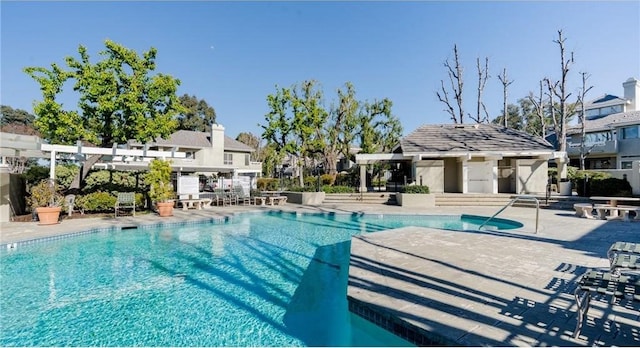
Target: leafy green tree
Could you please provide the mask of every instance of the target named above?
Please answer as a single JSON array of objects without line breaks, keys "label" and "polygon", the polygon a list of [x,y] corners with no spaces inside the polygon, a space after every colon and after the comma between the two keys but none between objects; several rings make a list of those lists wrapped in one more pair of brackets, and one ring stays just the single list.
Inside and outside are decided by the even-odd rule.
[{"label": "leafy green tree", "polygon": [[[65,58],[66,69],[53,62],[50,69],[42,67],[28,67],[23,70],[40,84],[44,100],[34,103],[34,111],[37,116],[35,126],[45,139],[58,144],[73,144],[80,140],[106,147],[111,146],[115,143],[124,143],[131,139],[144,143],[157,137],[167,138],[177,127],[176,115],[185,111],[176,94],[180,81],[168,75],[158,73],[154,75],[157,50],[152,47],[140,57],[135,51],[124,47],[110,40],[105,40],[106,49],[100,53],[102,60],[92,63],[85,47],[80,45],[78,51],[80,58],[70,57]],[[73,90],[78,93],[78,110],[65,110],[57,99],[66,83],[73,83]],[[71,185],[71,189],[79,189],[81,181],[88,173],[91,166],[99,160],[100,156],[96,155],[88,158],[79,174]]]},{"label": "leafy green tree", "polygon": [[[392,103],[387,97],[382,100],[371,103],[366,102],[359,117],[360,127],[358,131],[358,136],[360,141],[361,153],[388,152],[397,144],[402,134],[402,127],[398,118],[392,115],[391,111]],[[372,177],[380,174],[383,170],[388,169],[389,165],[378,163],[372,166],[373,171]]]},{"label": "leafy green tree", "polygon": [[325,149],[325,166],[330,174],[334,175],[337,171],[336,166],[339,154],[342,154],[344,158],[351,159],[350,149],[355,139],[358,126],[361,106],[355,95],[355,89],[352,83],[346,82],[344,88],[345,90],[337,89],[338,99],[338,105],[331,108],[330,115],[330,120],[326,132],[327,145]]},{"label": "leafy green tree", "polygon": [[[9,133],[29,135],[40,135],[35,129],[34,126],[35,115],[21,109],[14,109],[10,106],[2,105],[0,108],[0,131]],[[29,160],[27,161],[34,162]]]},{"label": "leafy green tree", "polygon": [[359,136],[361,151],[363,153],[386,152],[391,150],[393,146],[397,144],[402,132],[402,127],[398,118],[391,114],[392,101],[385,97],[383,100],[365,103],[363,112],[359,118],[360,126],[358,136]]},{"label": "leafy green tree", "polygon": [[[270,111],[265,117],[267,124],[261,126],[264,130],[262,137],[267,140],[267,146],[272,146],[274,154],[269,156],[269,161],[275,161],[274,166],[287,153],[299,159],[312,159],[321,161],[330,174],[336,174],[335,165],[340,152],[347,158],[351,158],[350,149],[358,140],[365,154],[380,151],[389,151],[399,140],[402,130],[399,120],[391,114],[392,102],[387,98],[372,103],[357,101],[355,94],[355,89],[350,82],[345,83],[344,89],[338,89],[338,103],[328,111],[322,106],[322,92],[316,88],[315,81],[305,81],[300,87],[294,86],[290,89],[285,88],[277,89],[276,93],[268,96],[267,100]],[[300,187],[305,181],[300,178]]]},{"label": "leafy green tree", "polygon": [[21,109],[13,109],[12,107],[4,105],[0,105],[0,112],[1,115],[0,120],[0,125],[4,126],[5,125],[13,123],[17,123],[27,125],[32,125],[35,119],[35,115]]},{"label": "leafy green tree", "polygon": [[[507,124],[508,128],[519,130],[523,130],[525,126],[525,121],[520,109],[519,105],[509,104],[507,106],[507,113],[508,117],[507,120]],[[504,110],[502,113],[493,120],[492,123],[498,125],[504,125]],[[523,99],[519,100],[522,101]]]},{"label": "leafy green tree", "polygon": [[184,109],[178,116],[179,125],[177,129],[197,131],[210,131],[210,125],[216,123],[216,114],[214,108],[209,105],[205,100],[199,99],[195,96],[191,96],[184,94],[179,99]]},{"label": "leafy green tree", "polygon": [[250,155],[253,161],[262,161],[264,160],[261,147],[261,139],[257,136],[252,133],[248,132],[241,132],[235,139],[240,142],[253,148],[256,151]]},{"label": "leafy green tree", "polygon": [[[35,125],[44,137],[53,143],[72,144],[79,140],[84,140],[103,146],[110,146],[114,143],[123,143],[132,138],[143,143],[158,137],[168,137],[176,128],[178,123],[174,116],[184,111],[176,94],[180,81],[168,75],[160,74],[150,75],[156,68],[155,62],[157,50],[152,48],[140,57],[135,51],[124,47],[110,40],[105,40],[106,49],[99,54],[104,58],[96,63],[92,63],[85,47],[80,45],[78,51],[80,58],[68,57],[65,60],[67,67],[63,68],[53,63],[50,69],[42,67],[28,67],[23,70],[39,83],[44,99],[35,103],[34,109],[36,116]],[[78,110],[65,110],[57,98],[66,82],[74,82],[73,89],[79,94]]]},{"label": "leafy green tree", "polygon": [[300,168],[299,184],[303,187],[304,181],[302,173],[303,161],[305,156],[318,150],[322,145],[322,139],[319,135],[319,130],[327,119],[328,114],[321,104],[322,98],[322,93],[316,86],[317,82],[311,80],[303,82],[300,86],[295,85],[290,88],[277,89],[276,94],[268,95],[267,100],[270,111],[265,117],[267,124],[261,126],[264,130],[262,137],[270,144],[274,144],[275,150],[281,159],[286,153],[296,157]]}]

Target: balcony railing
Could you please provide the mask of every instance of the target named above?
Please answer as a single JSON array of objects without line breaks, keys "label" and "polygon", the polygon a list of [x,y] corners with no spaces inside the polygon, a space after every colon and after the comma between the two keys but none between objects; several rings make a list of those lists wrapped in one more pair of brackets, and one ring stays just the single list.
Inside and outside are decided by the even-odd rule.
[{"label": "balcony railing", "polygon": [[[617,153],[617,141],[612,140],[610,141],[601,141],[597,142],[585,143],[585,151],[591,154],[613,154]],[[581,146],[580,142],[572,142],[567,144],[567,152],[569,156],[576,156],[580,154],[581,150]]]}]

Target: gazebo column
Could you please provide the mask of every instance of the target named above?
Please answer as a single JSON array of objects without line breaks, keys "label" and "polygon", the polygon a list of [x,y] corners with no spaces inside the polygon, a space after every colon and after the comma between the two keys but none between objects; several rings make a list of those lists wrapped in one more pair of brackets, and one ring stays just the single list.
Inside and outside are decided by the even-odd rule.
[{"label": "gazebo column", "polygon": [[492,175],[491,182],[491,193],[493,194],[497,194],[499,189],[499,169],[498,165],[500,160],[504,158],[501,156],[492,155],[490,156],[485,157],[486,160],[491,162]]},{"label": "gazebo column", "polygon": [[365,164],[359,164],[360,168],[360,185],[359,192],[365,192],[367,191],[366,182],[366,177],[367,165]]},{"label": "gazebo column", "polygon": [[459,160],[461,163],[461,185],[462,193],[468,193],[468,170],[469,172],[468,165],[468,160],[465,156],[464,158],[460,158]]},{"label": "gazebo column", "polygon": [[51,151],[50,156],[50,180],[55,180],[55,174],[56,156],[56,151]]}]

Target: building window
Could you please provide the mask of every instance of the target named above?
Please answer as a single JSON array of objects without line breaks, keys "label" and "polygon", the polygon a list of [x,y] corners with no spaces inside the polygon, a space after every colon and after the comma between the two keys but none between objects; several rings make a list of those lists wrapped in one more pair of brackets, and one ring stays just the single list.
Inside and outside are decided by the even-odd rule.
[{"label": "building window", "polygon": [[635,126],[632,126],[621,128],[619,133],[620,135],[620,139],[634,139],[639,138],[638,125],[633,125]]},{"label": "building window", "polygon": [[593,133],[589,133],[585,135],[585,145],[588,146],[600,145],[604,145],[605,142],[610,141],[612,140],[610,132],[595,132]]},{"label": "building window", "polygon": [[245,166],[249,166],[250,164],[250,156],[249,154],[245,154]]},{"label": "building window", "polygon": [[229,153],[224,153],[224,165],[232,165],[233,163],[233,154]]},{"label": "building window", "polygon": [[632,169],[632,162],[630,161],[625,161],[621,162],[621,169]]},{"label": "building window", "polygon": [[623,108],[622,105],[614,105],[612,106],[590,109],[586,111],[586,115],[587,119],[597,118],[606,116],[611,114],[623,112]]}]

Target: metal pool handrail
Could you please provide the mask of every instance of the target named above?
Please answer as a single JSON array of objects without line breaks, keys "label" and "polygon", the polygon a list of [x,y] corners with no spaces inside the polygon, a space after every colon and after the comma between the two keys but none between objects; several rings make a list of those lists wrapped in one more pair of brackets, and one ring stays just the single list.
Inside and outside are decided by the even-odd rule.
[{"label": "metal pool handrail", "polygon": [[535,233],[536,235],[538,231],[539,219],[539,202],[537,198],[532,196],[517,196],[514,198],[497,212],[492,216],[482,223],[478,228],[478,230],[482,229],[488,222],[494,218],[503,211],[510,206],[512,206],[516,201],[520,200],[524,200],[535,201],[536,205],[536,218]]}]

